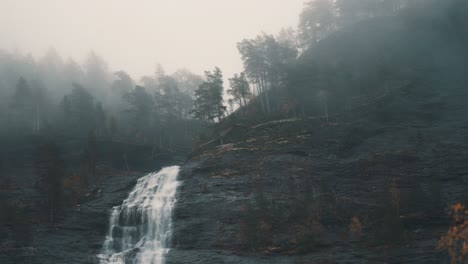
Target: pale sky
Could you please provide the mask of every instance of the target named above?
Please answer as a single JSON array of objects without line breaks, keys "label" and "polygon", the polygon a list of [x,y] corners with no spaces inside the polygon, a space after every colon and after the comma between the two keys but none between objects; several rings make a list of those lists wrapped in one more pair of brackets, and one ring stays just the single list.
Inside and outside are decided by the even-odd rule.
[{"label": "pale sky", "polygon": [[242,70],[242,63],[235,44],[245,38],[251,38],[262,32],[277,34],[281,28],[291,26],[296,28],[299,14],[305,0],[81,0],[0,0],[0,49],[30,53],[37,58],[43,55],[50,47],[54,47],[63,57],[73,57],[81,63],[88,52],[93,50],[107,61],[112,70],[126,70],[136,79],[153,72],[157,63],[162,64],[168,73],[183,67],[200,74],[217,66],[221,68],[227,77]]}]

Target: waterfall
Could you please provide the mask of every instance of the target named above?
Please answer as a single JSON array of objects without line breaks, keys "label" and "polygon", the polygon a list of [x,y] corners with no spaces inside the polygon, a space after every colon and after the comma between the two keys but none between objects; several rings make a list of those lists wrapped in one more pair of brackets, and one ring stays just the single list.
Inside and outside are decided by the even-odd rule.
[{"label": "waterfall", "polygon": [[165,256],[169,249],[172,229],[172,213],[175,202],[175,196],[178,185],[177,177],[179,172],[179,166],[165,167],[157,173],[152,173],[139,179],[136,185],[125,201],[119,206],[114,207],[110,216],[109,231],[103,246],[102,252],[98,256],[101,264],[163,264]]}]

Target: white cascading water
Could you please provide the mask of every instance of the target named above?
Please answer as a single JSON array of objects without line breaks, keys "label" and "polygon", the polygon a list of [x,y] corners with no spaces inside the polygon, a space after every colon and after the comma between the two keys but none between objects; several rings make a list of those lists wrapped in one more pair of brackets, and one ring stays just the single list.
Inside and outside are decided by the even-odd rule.
[{"label": "white cascading water", "polygon": [[176,191],[179,184],[177,178],[179,171],[179,166],[165,167],[157,173],[152,173],[144,177],[139,179],[135,187],[129,195],[127,199],[123,201],[122,205],[114,207],[110,219],[109,230],[103,247],[102,254],[97,255],[101,264],[163,264],[165,256],[169,250],[172,228],[172,213],[175,202]]}]

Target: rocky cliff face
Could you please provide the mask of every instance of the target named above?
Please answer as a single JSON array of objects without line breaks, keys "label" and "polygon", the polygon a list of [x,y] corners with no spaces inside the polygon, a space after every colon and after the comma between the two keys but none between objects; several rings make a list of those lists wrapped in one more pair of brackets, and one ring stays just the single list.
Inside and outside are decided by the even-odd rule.
[{"label": "rocky cliff face", "polygon": [[[249,127],[237,126],[230,132],[234,137],[226,136],[225,144],[209,148],[193,156],[183,167],[179,177],[183,182],[178,192],[178,201],[174,216],[173,249],[169,254],[167,263],[430,263],[444,263],[447,254],[435,250],[438,238],[446,231],[450,222],[444,209],[451,203],[468,201],[468,167],[466,163],[468,156],[467,90],[463,87],[451,86],[448,90],[430,83],[396,87],[379,102],[381,111],[364,111],[357,109],[352,112],[353,119],[335,118],[333,124],[321,118],[290,119],[274,121]],[[97,192],[78,207],[68,209],[64,220],[55,226],[35,225],[33,244],[28,248],[1,249],[0,263],[96,263],[95,254],[99,252],[107,229],[109,210],[126,198],[140,174],[113,176],[104,181]]]},{"label": "rocky cliff face", "polygon": [[170,253],[168,263],[416,263],[441,263],[447,259],[445,253],[436,251],[437,240],[447,229],[449,223],[445,209],[450,203],[468,201],[468,143],[468,124],[466,120],[468,92],[465,88],[454,85],[446,89],[432,83],[406,84],[395,88],[378,102],[380,111],[353,110],[354,121],[337,118],[333,124],[319,118],[294,119],[275,121],[244,129],[236,141],[209,149],[193,157],[184,167],[180,179],[184,182],[178,193],[178,205],[175,212],[174,249]]},{"label": "rocky cliff face", "polygon": [[120,204],[122,200],[126,198],[128,194],[134,186],[138,178],[142,176],[141,174],[127,174],[123,175],[116,175],[104,181],[101,185],[98,192],[89,197],[87,201],[76,207],[67,209],[64,215],[64,219],[53,226],[41,224],[32,226],[32,243],[30,247],[13,248],[2,248],[0,255],[0,263],[10,264],[17,263],[45,264],[68,263],[96,263],[95,255],[102,247],[103,239],[105,238],[109,217],[109,210],[114,206]]}]

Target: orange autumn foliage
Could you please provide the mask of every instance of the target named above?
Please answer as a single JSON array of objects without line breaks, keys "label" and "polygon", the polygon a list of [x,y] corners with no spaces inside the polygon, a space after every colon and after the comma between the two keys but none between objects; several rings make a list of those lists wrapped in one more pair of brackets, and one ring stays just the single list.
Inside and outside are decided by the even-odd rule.
[{"label": "orange autumn foliage", "polygon": [[354,216],[351,220],[351,222],[349,226],[349,229],[351,236],[355,237],[359,237],[361,235],[362,231],[362,225],[360,220],[358,216]]},{"label": "orange autumn foliage", "polygon": [[76,204],[81,196],[86,192],[86,187],[87,187],[85,182],[84,177],[76,174],[73,174],[63,180],[63,185],[64,189],[70,191],[70,197],[71,201],[69,201],[73,204]]},{"label": "orange autumn foliage", "polygon": [[468,255],[468,211],[462,203],[458,203],[451,206],[451,214],[453,217],[453,225],[449,229],[446,235],[442,236],[438,242],[437,248],[440,250],[447,250],[450,256],[451,260],[451,264],[461,263],[465,260]]}]

